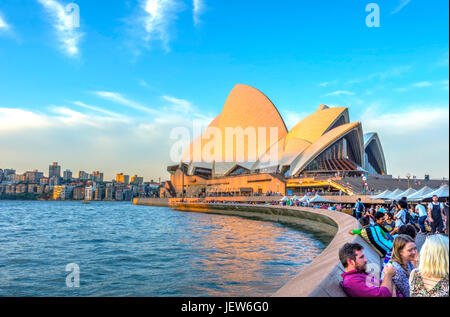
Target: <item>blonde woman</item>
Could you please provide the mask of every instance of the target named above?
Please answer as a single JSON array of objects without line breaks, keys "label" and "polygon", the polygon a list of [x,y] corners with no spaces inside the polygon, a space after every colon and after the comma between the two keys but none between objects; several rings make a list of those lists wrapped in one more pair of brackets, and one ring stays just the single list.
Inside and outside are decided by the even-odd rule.
[{"label": "blonde woman", "polygon": [[[399,234],[394,240],[393,242],[391,262],[395,269],[396,273],[392,280],[393,284],[394,284],[397,291],[397,297],[409,297],[410,295],[409,277],[414,268],[413,262],[415,261],[417,254],[417,249],[414,240],[408,235],[403,234]],[[384,278],[384,274],[382,272],[382,279]]]},{"label": "blonde woman", "polygon": [[419,267],[411,272],[409,284],[410,284],[410,293],[411,297],[449,297],[449,238],[440,234],[435,234],[437,235],[428,236],[420,252],[420,259]]}]

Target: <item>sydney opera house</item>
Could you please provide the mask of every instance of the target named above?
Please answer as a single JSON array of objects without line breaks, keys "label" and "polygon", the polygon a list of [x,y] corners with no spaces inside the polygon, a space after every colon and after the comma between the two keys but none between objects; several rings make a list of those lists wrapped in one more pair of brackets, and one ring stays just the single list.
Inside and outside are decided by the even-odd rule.
[{"label": "sydney opera house", "polygon": [[231,91],[220,114],[211,122],[202,135],[193,141],[182,158],[179,164],[167,167],[171,177],[164,189],[164,197],[190,197],[258,195],[270,193],[279,193],[283,195],[289,192],[302,193],[324,184],[325,180],[330,191],[349,190],[330,180],[336,177],[348,177],[366,175],[383,175],[387,173],[385,159],[381,143],[376,132],[364,133],[361,122],[351,122],[348,108],[320,105],[316,111],[299,122],[289,131],[275,105],[260,91],[250,86],[238,84]]}]

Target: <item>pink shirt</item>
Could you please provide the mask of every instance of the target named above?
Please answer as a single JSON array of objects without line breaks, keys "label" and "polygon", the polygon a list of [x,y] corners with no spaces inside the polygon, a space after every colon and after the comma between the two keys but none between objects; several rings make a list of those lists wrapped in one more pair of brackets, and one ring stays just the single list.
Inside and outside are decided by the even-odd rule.
[{"label": "pink shirt", "polygon": [[388,288],[384,287],[379,287],[371,285],[367,282],[371,279],[367,273],[363,273],[356,270],[352,270],[341,274],[343,280],[340,284],[348,296],[353,297],[392,297],[392,295]]}]

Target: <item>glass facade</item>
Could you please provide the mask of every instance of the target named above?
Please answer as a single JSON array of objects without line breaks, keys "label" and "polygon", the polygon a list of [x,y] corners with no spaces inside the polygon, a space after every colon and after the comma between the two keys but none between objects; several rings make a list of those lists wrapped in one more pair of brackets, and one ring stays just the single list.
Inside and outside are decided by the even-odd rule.
[{"label": "glass facade", "polygon": [[328,148],[311,162],[305,169],[304,172],[309,172],[313,171],[320,172],[345,171],[352,171],[357,170],[356,157],[354,152],[349,142],[345,136]]},{"label": "glass facade", "polygon": [[375,144],[373,140],[366,148],[364,158],[365,156],[365,168],[371,175],[382,174],[381,168],[378,164],[373,152],[373,148]]}]

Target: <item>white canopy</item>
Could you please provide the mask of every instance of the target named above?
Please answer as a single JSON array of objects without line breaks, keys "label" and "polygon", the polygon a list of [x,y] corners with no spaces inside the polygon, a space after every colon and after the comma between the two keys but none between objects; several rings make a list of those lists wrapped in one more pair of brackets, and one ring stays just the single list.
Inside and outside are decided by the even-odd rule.
[{"label": "white canopy", "polygon": [[318,203],[333,202],[329,200],[322,197],[317,194],[310,200],[310,203]]},{"label": "white canopy", "polygon": [[292,199],[293,200],[300,200],[295,194]]},{"label": "white canopy", "polygon": [[304,196],[300,199],[301,202],[306,201],[310,198],[306,195]]},{"label": "white canopy", "polygon": [[395,196],[394,197],[391,193],[390,197],[391,196],[390,200],[399,200],[403,197],[408,197],[406,196],[411,195],[417,192],[416,191],[416,190],[412,188],[410,188],[406,190]]},{"label": "white canopy", "polygon": [[289,200],[285,195],[284,197],[279,200],[283,202]]},{"label": "white canopy", "polygon": [[431,192],[420,197],[423,201],[423,199],[432,198],[432,196],[436,195],[440,198],[441,197],[449,197],[449,186],[446,184],[435,190]]},{"label": "white canopy", "polygon": [[386,190],[381,193],[377,195],[370,197],[372,199],[383,199],[393,193],[391,192],[393,191],[387,190]]},{"label": "white canopy", "polygon": [[420,189],[414,193],[412,194],[407,196],[408,201],[419,201],[421,200],[420,196],[421,197],[434,191],[435,190],[427,186],[424,186],[424,187]]},{"label": "white canopy", "polygon": [[403,192],[401,189],[398,188],[396,189],[390,194],[385,196],[383,199],[387,200],[391,200],[393,196],[394,197],[395,197]]}]

